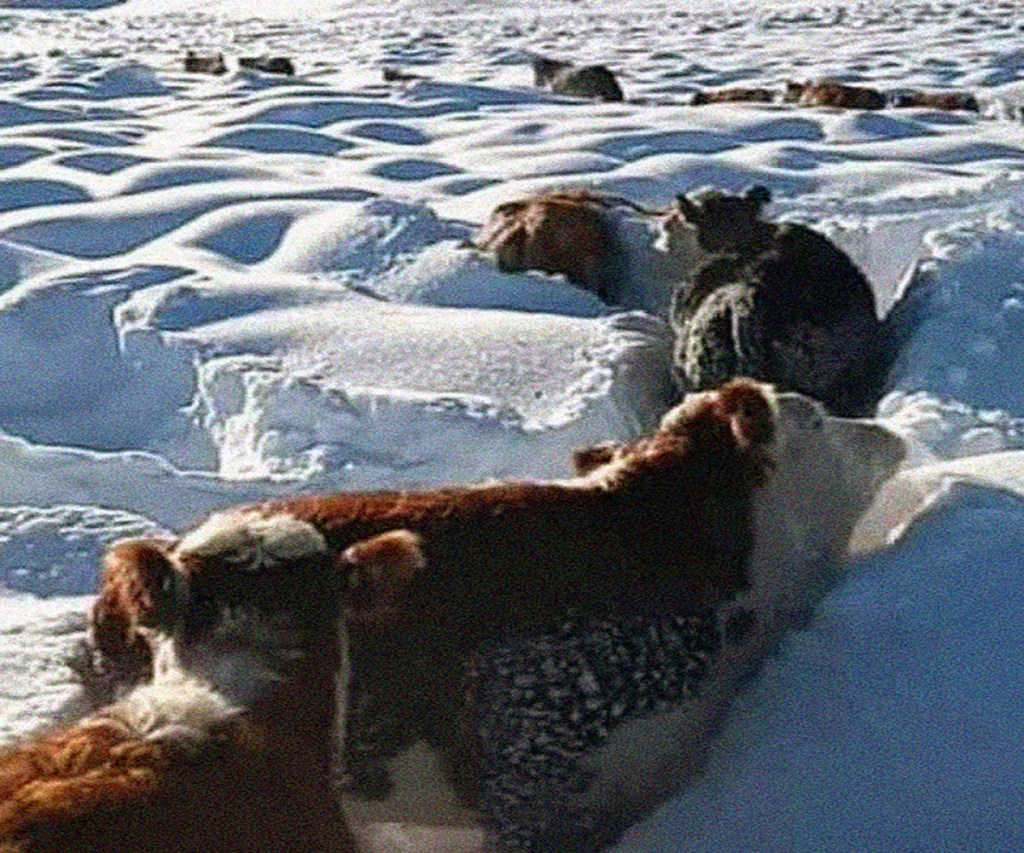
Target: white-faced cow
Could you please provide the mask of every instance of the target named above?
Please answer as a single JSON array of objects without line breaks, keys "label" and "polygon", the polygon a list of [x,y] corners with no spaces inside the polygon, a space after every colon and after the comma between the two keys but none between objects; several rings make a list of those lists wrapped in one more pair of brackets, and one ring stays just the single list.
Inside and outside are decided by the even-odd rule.
[{"label": "white-faced cow", "polygon": [[[695,768],[714,721],[744,673],[806,607],[877,487],[897,468],[903,443],[878,425],[827,417],[817,403],[747,380],[736,380],[717,390],[691,395],[666,415],[654,435],[626,445],[599,445],[576,454],[576,476],[562,481],[496,483],[415,491],[347,493],[257,504],[220,513],[167,547],[173,562],[181,548],[191,553],[202,573],[224,571],[223,561],[203,557],[207,542],[214,555],[234,541],[239,563],[260,565],[262,527],[275,518],[311,525],[323,538],[328,553],[359,564],[358,541],[398,526],[413,532],[418,549],[385,607],[350,611],[344,620],[352,667],[336,671],[348,800],[376,804],[361,813],[382,820],[425,819],[402,800],[410,788],[401,777],[414,754],[426,754],[436,774],[419,783],[455,792],[451,802],[476,809],[496,850],[598,850]],[[131,564],[108,567],[93,618],[100,657],[115,666],[141,663],[131,646],[132,625],[145,627],[153,616],[139,612]],[[247,595],[259,598],[259,576],[253,574]],[[444,823],[454,816],[434,812],[428,822]]]},{"label": "white-faced cow", "polygon": [[338,630],[343,596],[351,590],[358,607],[384,607],[420,563],[413,535],[399,530],[357,545],[342,556],[330,553],[322,535],[309,523],[281,514],[250,523],[243,538],[234,531],[214,530],[174,543],[161,540],[127,540],[112,547],[107,558],[107,577],[125,581],[119,605],[138,610],[133,630],[150,663],[146,683],[81,720],[0,750],[0,852],[16,853],[355,853],[356,846],[336,799],[332,760],[337,734],[339,675],[349,666]]}]

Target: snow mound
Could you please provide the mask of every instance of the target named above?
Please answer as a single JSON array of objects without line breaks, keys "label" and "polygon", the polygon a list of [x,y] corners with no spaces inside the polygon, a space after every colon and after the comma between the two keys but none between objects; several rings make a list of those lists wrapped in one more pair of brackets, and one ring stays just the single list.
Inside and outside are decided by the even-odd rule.
[{"label": "snow mound", "polygon": [[632,438],[653,426],[668,405],[671,393],[666,366],[670,340],[663,324],[641,313],[589,319],[543,314],[408,306],[367,302],[279,310],[253,324],[249,316],[171,335],[177,343],[223,354],[206,359],[200,368],[197,413],[218,451],[218,474],[229,479],[270,478],[309,480],[331,472],[347,484],[378,482],[423,483],[446,480],[455,470],[462,481],[527,473],[534,476],[566,474],[571,449],[600,440]]},{"label": "snow mound", "polygon": [[1024,837],[1016,819],[1024,785],[1018,770],[1024,755],[1019,733],[1024,717],[1024,702],[1017,687],[1024,678],[1024,662],[1017,628],[1024,595],[1019,579],[1019,555],[1024,547],[1024,504],[1018,496],[961,484],[909,529],[893,550],[855,565],[845,582],[824,599],[810,628],[792,636],[738,703],[710,757],[706,773],[656,817],[631,831],[616,853],[646,853],[684,849],[692,851],[774,850],[811,851],[1019,849]]}]

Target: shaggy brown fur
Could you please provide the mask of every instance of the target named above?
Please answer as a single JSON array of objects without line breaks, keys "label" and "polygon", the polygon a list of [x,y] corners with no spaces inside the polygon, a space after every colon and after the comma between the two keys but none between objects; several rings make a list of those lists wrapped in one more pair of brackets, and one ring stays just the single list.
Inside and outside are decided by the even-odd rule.
[{"label": "shaggy brown fur", "polygon": [[974,112],[979,112],[979,104],[975,96],[968,92],[928,92],[913,90],[896,94],[891,101],[894,108],[905,108],[920,107],[948,111],[960,110]]},{"label": "shaggy brown fur", "polygon": [[775,100],[775,95],[771,90],[758,87],[731,87],[727,88],[705,90],[694,93],[691,105],[702,105],[718,103],[749,102],[769,103]]},{"label": "shaggy brown fur", "polygon": [[222,53],[204,55],[198,54],[191,50],[187,50],[184,62],[184,71],[191,73],[201,73],[217,75],[221,75],[227,72],[227,67]]},{"label": "shaggy brown fur", "polygon": [[885,96],[877,90],[871,88],[844,84],[828,80],[799,83],[790,81],[785,84],[784,100],[788,102],[796,102],[803,106],[820,106],[872,110],[883,109],[886,105]]},{"label": "shaggy brown fur", "polygon": [[26,744],[0,752],[0,852],[7,853],[242,853],[306,851],[350,853],[356,849],[337,809],[328,779],[302,770],[313,763],[306,743],[288,733],[287,727],[273,729],[242,717],[228,717],[185,743],[148,737],[122,720],[114,708]]},{"label": "shaggy brown fur", "polygon": [[851,417],[873,413],[892,362],[886,332],[876,315],[874,295],[865,276],[847,256],[825,236],[799,223],[776,223],[762,218],[762,208],[771,198],[766,187],[752,187],[740,196],[712,189],[677,198],[676,216],[697,229],[697,243],[709,258],[677,287],[669,320],[677,336],[673,361],[676,383],[682,393],[716,387],[733,375],[749,376],[803,393],[822,402],[831,413]]},{"label": "shaggy brown fur", "polygon": [[606,302],[614,301],[618,289],[614,271],[617,248],[613,229],[607,218],[601,198],[585,191],[562,191],[542,194],[526,199],[507,202],[496,207],[487,223],[472,240],[472,245],[479,250],[494,255],[501,270],[509,272],[535,270],[564,275],[569,282],[592,292]]},{"label": "shaggy brown fur", "polygon": [[[101,584],[106,593],[94,603],[89,624],[90,644],[102,666],[85,681],[88,688],[97,692],[93,705],[102,704],[110,699],[118,684],[131,683],[139,672],[149,671],[151,655],[147,629],[171,615],[164,612],[168,600],[161,586],[167,580],[165,550],[173,544],[170,540],[129,541],[117,544],[105,553]],[[93,666],[93,661],[85,660],[72,665],[77,671]]]}]

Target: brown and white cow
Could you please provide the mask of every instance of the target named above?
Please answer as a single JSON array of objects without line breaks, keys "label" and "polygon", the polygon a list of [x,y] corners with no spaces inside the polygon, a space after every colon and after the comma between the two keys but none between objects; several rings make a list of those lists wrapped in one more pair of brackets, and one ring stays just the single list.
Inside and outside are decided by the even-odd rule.
[{"label": "brown and white cow", "polygon": [[564,275],[569,282],[593,293],[605,302],[646,310],[656,315],[664,312],[675,288],[705,257],[695,240],[694,228],[679,217],[675,205],[662,210],[648,209],[629,200],[585,188],[567,188],[546,191],[497,205],[484,225],[470,241],[470,246],[495,258],[500,269],[509,272],[539,271]]},{"label": "brown and white cow", "polygon": [[119,605],[151,608],[133,627],[150,651],[152,678],[122,699],[73,724],[0,751],[0,850],[4,853],[303,853],[353,853],[357,848],[337,803],[330,760],[335,737],[338,674],[346,665],[337,630],[342,595],[355,580],[358,599],[369,609],[388,602],[376,596],[417,568],[420,558],[412,534],[398,530],[357,546],[341,557],[329,553],[324,538],[312,525],[289,516],[275,516],[249,526],[249,538],[213,535],[178,543],[171,556],[169,543],[158,540],[125,541],[112,547],[107,570],[124,579],[131,566],[132,586]]},{"label": "brown and white cow", "polygon": [[763,103],[770,103],[776,100],[776,94],[772,90],[762,87],[725,87],[725,88],[701,90],[694,93],[691,102],[693,106],[721,103],[738,103],[742,102]]},{"label": "brown and white cow", "polygon": [[886,105],[886,99],[883,93],[872,88],[841,83],[831,80],[819,80],[811,82],[786,81],[783,98],[787,102],[795,102],[802,106],[816,106],[871,110],[883,109]]},{"label": "brown and white cow", "polygon": [[[358,815],[365,820],[414,820],[437,823],[467,819],[455,796],[447,799],[451,812],[403,803],[403,795],[444,788],[484,811],[490,835],[506,840],[532,825],[547,838],[559,838],[559,826],[547,826],[535,815],[518,821],[514,810],[524,803],[570,809],[567,790],[531,789],[530,776],[504,752],[485,752],[507,741],[487,728],[529,706],[494,682],[524,664],[515,652],[509,668],[494,646],[577,624],[601,623],[584,637],[587,643],[620,620],[678,624],[702,637],[746,637],[749,643],[724,663],[722,693],[734,686],[735,659],[754,658],[793,613],[803,613],[819,567],[839,555],[858,515],[902,456],[902,442],[874,424],[824,416],[820,406],[797,394],[777,394],[767,386],[739,379],[718,390],[692,395],[666,415],[655,434],[628,445],[601,445],[576,455],[577,476],[563,481],[495,483],[427,490],[338,494],[251,505],[216,515],[180,540],[152,545],[172,562],[206,577],[265,563],[267,527],[284,518],[312,527],[324,540],[328,557],[361,562],[359,540],[398,526],[416,532],[420,550],[405,548],[404,582],[388,604],[368,614],[350,612],[345,620],[353,670],[336,670],[350,804],[359,801]],[[138,666],[146,663],[132,648],[132,632],[158,630],[162,617],[138,592],[146,561],[139,552],[124,563],[110,558],[94,614],[94,632],[103,664]],[[598,754],[573,757],[575,768],[592,759],[598,766],[585,808],[605,813],[601,838],[650,804],[649,793],[666,785],[663,777],[617,807],[600,791],[620,786],[633,729],[622,729],[620,739],[605,725]],[[707,739],[710,708],[691,710],[679,749],[691,759]],[[233,588],[240,601],[261,598],[259,573]],[[702,645],[692,665],[680,657],[689,679],[711,671]],[[572,672],[559,652],[550,667],[530,668],[531,677]],[[743,617],[748,608],[762,613],[754,632]],[[429,764],[418,785],[409,785],[404,769],[418,775]],[[303,707],[325,721],[331,712]],[[493,678],[474,678],[474,669],[490,671]],[[536,743],[552,733],[541,726]],[[433,759],[418,765],[414,753]],[[643,629],[642,637],[667,634]]]}]

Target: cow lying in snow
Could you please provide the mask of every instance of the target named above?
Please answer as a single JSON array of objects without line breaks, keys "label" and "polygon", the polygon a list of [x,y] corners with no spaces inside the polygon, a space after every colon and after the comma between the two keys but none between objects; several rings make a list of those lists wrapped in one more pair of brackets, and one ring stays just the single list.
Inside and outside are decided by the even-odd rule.
[{"label": "cow lying in snow", "polygon": [[972,112],[980,112],[980,106],[976,97],[971,92],[945,91],[939,91],[929,92],[917,90],[905,90],[894,93],[891,98],[892,106],[896,108],[912,108],[916,107],[952,111],[962,110]]},{"label": "cow lying in snow", "polygon": [[812,82],[802,82],[786,81],[782,99],[786,102],[795,102],[802,106],[817,106],[872,110],[883,109],[886,105],[886,99],[884,94],[874,88],[845,84],[830,80],[821,80]]},{"label": "cow lying in snow", "polygon": [[679,219],[675,209],[649,210],[629,200],[581,188],[548,191],[497,205],[487,222],[472,239],[470,246],[495,257],[499,268],[510,273],[534,270],[564,275],[569,282],[593,293],[607,303],[627,304],[659,314],[665,310],[675,285],[689,273],[702,256],[685,233],[678,239],[677,231],[690,232],[692,228],[678,228]]},{"label": "cow lying in snow", "polygon": [[801,392],[821,401],[832,413],[854,417],[872,412],[895,354],[888,342],[888,328],[877,319],[874,295],[864,275],[843,252],[822,235],[801,224],[766,222],[760,214],[771,195],[764,187],[755,187],[740,196],[712,190],[678,198],[676,233],[687,223],[704,259],[677,290],[669,318],[677,337],[673,365],[679,389],[684,392],[715,387],[733,375],[747,375]]},{"label": "cow lying in snow", "polygon": [[174,543],[157,540],[125,541],[114,546],[108,556],[108,576],[127,580],[136,593],[120,603],[146,604],[149,612],[137,614],[135,628],[152,653],[152,681],[134,689],[128,696],[76,723],[0,751],[0,849],[6,853],[202,853],[354,853],[356,845],[344,821],[333,789],[332,748],[337,728],[337,673],[345,667],[338,630],[342,594],[355,573],[368,606],[372,590],[400,580],[419,564],[411,535],[400,531],[360,545],[345,558],[329,554],[323,537],[311,524],[280,515],[251,523],[249,539],[215,533]]},{"label": "cow lying in snow", "polygon": [[222,53],[210,54],[199,54],[190,49],[186,51],[184,61],[184,71],[191,73],[200,73],[216,75],[221,75],[227,73],[227,66]]},{"label": "cow lying in snow", "polygon": [[473,238],[471,246],[494,256],[500,269],[507,272],[534,270],[564,275],[569,282],[592,292],[605,302],[615,302],[619,294],[615,259],[618,249],[602,197],[584,190],[565,190],[545,193],[529,198],[507,202],[496,206],[487,223]]},{"label": "cow lying in snow", "polygon": [[534,72],[534,83],[537,88],[548,89],[556,94],[581,98],[590,98],[613,102],[624,101],[624,94],[614,74],[604,65],[593,65],[577,66],[571,63],[542,57],[536,57],[530,61]]},{"label": "cow lying in snow", "polygon": [[[346,769],[354,798],[363,799],[363,814],[385,820],[406,820],[403,783],[392,789],[390,759],[404,759],[415,744],[425,742],[440,756],[443,779],[420,783],[420,791],[444,784],[481,809],[490,836],[518,850],[589,850],[641,813],[667,789],[666,766],[621,788],[599,750],[628,750],[617,737],[618,726],[683,703],[692,734],[676,738],[679,761],[694,759],[707,739],[707,724],[745,664],[776,636],[787,614],[802,612],[816,570],[840,551],[858,515],[903,455],[900,441],[876,425],[828,418],[807,399],[744,380],[687,399],[667,415],[654,435],[627,445],[598,445],[576,455],[577,476],[566,481],[501,483],[413,492],[352,493],[270,502],[218,514],[176,543],[154,543],[153,550],[212,576],[231,568],[198,544],[239,542],[237,565],[261,565],[264,518],[291,518],[323,535],[329,554],[361,559],[350,543],[396,526],[411,529],[420,537],[422,562],[407,560],[406,583],[387,608],[346,618],[352,667],[347,713],[342,707]],[[93,616],[101,660],[130,679],[120,665],[141,666],[132,634],[160,627],[160,611],[136,592],[147,556],[139,551],[131,561],[110,560]],[[608,664],[581,706],[545,702],[592,682],[572,676],[582,642],[585,656]],[[618,678],[662,693],[639,695],[635,706],[612,713]],[[626,631],[635,656],[605,657],[606,635]],[[618,668],[653,666],[671,653],[673,675],[663,683],[655,670],[633,677]],[[261,597],[259,574],[232,588],[242,601]],[[525,693],[505,677],[514,672],[535,680]],[[529,667],[539,648],[551,657],[551,666]],[[538,737],[509,741],[520,724]],[[427,822],[446,822],[451,814],[428,814]],[[587,768],[592,759],[604,768],[594,777]],[[685,705],[699,694],[710,698],[705,704]]]},{"label": "cow lying in snow", "polygon": [[239,57],[238,61],[239,67],[271,74],[277,74],[287,76],[294,76],[295,72],[294,64],[290,58],[285,56],[270,56],[264,55],[260,56]]},{"label": "cow lying in snow", "polygon": [[721,103],[752,102],[757,103],[770,103],[776,101],[776,95],[772,90],[761,87],[727,87],[716,89],[701,90],[694,93],[691,102],[694,106]]}]

